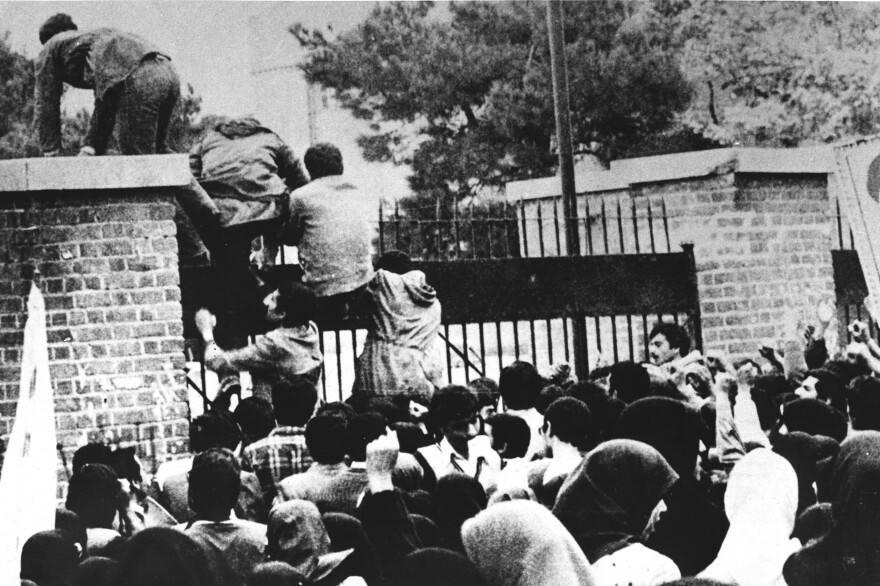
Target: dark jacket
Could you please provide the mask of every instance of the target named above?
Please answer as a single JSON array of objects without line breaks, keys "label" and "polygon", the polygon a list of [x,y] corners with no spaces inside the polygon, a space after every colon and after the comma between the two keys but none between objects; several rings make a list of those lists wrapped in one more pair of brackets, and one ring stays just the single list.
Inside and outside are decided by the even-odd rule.
[{"label": "dark jacket", "polygon": [[[129,76],[148,55],[164,55],[154,45],[136,35],[108,28],[101,28],[89,31],[65,31],[54,36],[46,42],[37,59],[35,69],[35,119],[38,130],[40,147],[44,153],[61,149],[61,124],[60,103],[64,82],[81,89],[94,89],[97,108],[92,119],[99,117],[105,95],[110,90]],[[90,130],[89,145],[93,142],[95,128],[93,124]]]},{"label": "dark jacket", "polygon": [[191,149],[190,156],[190,166],[202,186],[216,202],[222,213],[221,224],[225,227],[278,218],[287,213],[287,191],[306,185],[307,179],[291,149],[279,136],[253,119],[245,118],[219,124]]}]

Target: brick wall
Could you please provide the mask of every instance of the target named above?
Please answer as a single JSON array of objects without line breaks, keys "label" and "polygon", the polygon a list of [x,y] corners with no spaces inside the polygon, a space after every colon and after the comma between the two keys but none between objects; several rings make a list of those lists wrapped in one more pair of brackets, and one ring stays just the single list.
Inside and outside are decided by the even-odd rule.
[{"label": "brick wall", "polygon": [[[721,349],[738,356],[753,355],[763,338],[780,338],[788,308],[812,320],[818,300],[835,298],[831,251],[835,218],[828,182],[834,164],[829,149],[729,149],[613,162],[610,171],[590,171],[576,174],[582,254],[615,254],[651,251],[648,236],[653,236],[657,252],[667,251],[666,230],[669,235],[669,250],[680,251],[681,242],[694,242],[705,349]],[[556,255],[553,219],[559,214],[560,182],[556,177],[508,184],[508,197],[524,202],[527,235],[520,245],[525,256]],[[540,251],[536,243],[542,233],[553,245]],[[590,247],[585,227],[589,224],[592,239]],[[664,202],[669,223],[661,219]]]},{"label": "brick wall", "polygon": [[[135,445],[147,468],[186,447],[188,409],[184,376],[183,332],[174,215],[174,184],[183,182],[180,166],[186,163],[178,157],[151,157],[146,166],[155,168],[155,177],[144,171],[144,162],[121,157],[92,161],[61,159],[37,179],[24,183],[9,180],[9,166],[23,162],[4,163],[7,173],[0,173],[0,417],[0,432],[4,437],[12,428],[18,396],[19,369],[27,293],[34,278],[45,295],[51,375],[55,398],[57,438],[69,460],[75,448],[89,440],[103,438],[124,446]],[[57,189],[44,189],[53,172]]]}]

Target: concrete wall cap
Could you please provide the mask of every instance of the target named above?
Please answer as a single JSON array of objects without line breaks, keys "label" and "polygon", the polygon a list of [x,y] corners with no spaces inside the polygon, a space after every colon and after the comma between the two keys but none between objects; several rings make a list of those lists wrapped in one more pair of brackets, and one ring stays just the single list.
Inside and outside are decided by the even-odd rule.
[{"label": "concrete wall cap", "polygon": [[[578,194],[627,189],[634,185],[713,176],[729,173],[827,174],[834,173],[834,160],[832,144],[792,149],[752,148],[726,148],[613,161],[608,171],[588,171],[574,174],[576,189]],[[537,199],[557,197],[561,195],[561,183],[559,177],[551,177],[512,182],[505,185],[508,199]]]},{"label": "concrete wall cap", "polygon": [[173,154],[165,155],[35,158],[0,161],[0,192],[18,192],[125,189],[139,188],[177,187],[189,184],[192,179],[187,155]]}]

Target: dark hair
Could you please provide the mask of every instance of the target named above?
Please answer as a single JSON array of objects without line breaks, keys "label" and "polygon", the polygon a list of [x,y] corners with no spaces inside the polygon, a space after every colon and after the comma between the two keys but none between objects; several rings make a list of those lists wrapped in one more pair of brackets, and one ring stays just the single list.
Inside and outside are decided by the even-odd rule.
[{"label": "dark hair", "polygon": [[233,418],[242,432],[255,440],[267,437],[275,426],[275,416],[272,402],[262,397],[252,396],[241,400],[233,414]]},{"label": "dark hair", "polygon": [[471,418],[475,416],[478,409],[476,396],[465,387],[458,385],[449,385],[435,392],[429,405],[428,420],[433,430],[438,433],[447,425],[453,422]]},{"label": "dark hair", "polygon": [[52,530],[39,532],[29,537],[22,547],[20,559],[20,578],[34,581],[41,586],[66,585],[70,583],[79,560],[79,555],[74,543],[59,531]]},{"label": "dark hair", "polygon": [[306,424],[304,436],[307,448],[312,459],[316,462],[323,464],[337,464],[343,461],[346,451],[346,446],[344,438],[346,430],[346,421],[336,416],[330,415],[317,415]]},{"label": "dark hair", "polygon": [[109,465],[116,473],[120,479],[125,479],[131,482],[138,483],[142,481],[141,467],[136,458],[136,448],[133,446],[124,448],[118,447],[111,452]]},{"label": "dark hair", "polygon": [[590,410],[584,402],[572,397],[563,397],[554,401],[546,410],[544,416],[545,425],[549,424],[549,432],[563,442],[570,444],[583,451],[588,449],[592,444],[596,435]]},{"label": "dark hair", "polygon": [[412,270],[412,261],[409,255],[399,250],[392,250],[384,253],[380,256],[376,263],[376,270],[380,269],[400,275],[408,273]]},{"label": "dark hair", "polygon": [[72,469],[75,474],[83,465],[91,463],[96,464],[103,464],[109,466],[111,465],[111,448],[105,444],[96,442],[92,442],[78,448],[73,456],[72,463]]},{"label": "dark hair", "polygon": [[151,586],[159,583],[165,586],[207,586],[214,583],[213,575],[206,553],[186,534],[176,529],[161,527],[151,527],[140,531],[132,537],[120,562],[118,583],[123,583],[127,586]]},{"label": "dark hair", "polygon": [[247,581],[248,586],[300,586],[312,583],[289,564],[281,561],[269,561],[256,564],[251,571]]},{"label": "dark hair", "polygon": [[80,558],[85,557],[88,550],[88,539],[87,528],[85,524],[76,513],[63,507],[56,508],[55,521],[55,529],[74,543],[80,545]]},{"label": "dark hair", "polygon": [[386,433],[387,422],[381,414],[373,412],[360,413],[347,424],[345,432],[345,443],[346,453],[354,462],[362,462],[366,460],[366,448],[368,444]]},{"label": "dark hair", "polygon": [[346,424],[355,417],[357,413],[353,407],[346,403],[337,401],[320,405],[315,412],[315,417],[323,415],[336,417],[342,419]]},{"label": "dark hair", "polygon": [[279,311],[283,311],[282,327],[299,327],[304,326],[315,319],[318,313],[318,304],[316,295],[310,288],[298,282],[283,280],[277,288],[278,293],[277,302]]},{"label": "dark hair", "polygon": [[230,412],[213,409],[191,420],[189,433],[191,450],[196,454],[216,447],[234,450],[240,441],[240,431]]},{"label": "dark hair", "polygon": [[94,528],[111,528],[116,511],[116,497],[120,490],[117,474],[109,466],[102,464],[86,464],[70,478],[66,503],[66,508],[76,513],[87,527]]},{"label": "dark hair", "polygon": [[289,384],[274,384],[272,390],[272,401],[275,419],[280,426],[292,426],[301,427],[312,417],[318,398],[316,386],[302,377]]},{"label": "dark hair", "polygon": [[210,520],[225,520],[237,501],[241,484],[240,474],[241,469],[232,451],[222,448],[211,448],[195,456],[189,476],[189,505],[200,518]]},{"label": "dark hair", "polygon": [[817,380],[815,387],[819,399],[827,402],[833,407],[845,415],[847,412],[847,406],[845,388],[840,376],[827,369],[822,368],[807,371],[807,376],[814,376]]},{"label": "dark hair", "polygon": [[591,414],[593,425],[596,431],[595,435],[596,439],[610,439],[610,434],[626,405],[622,400],[613,397],[609,397],[604,388],[593,381],[580,381],[572,385],[569,391],[571,396],[585,403]]},{"label": "dark hair", "polygon": [[69,15],[64,13],[57,13],[46,20],[39,28],[39,40],[43,45],[49,40],[57,34],[71,30],[78,30],[77,26]]},{"label": "dark hair", "polygon": [[646,369],[641,365],[631,361],[624,361],[611,365],[609,385],[611,391],[616,393],[617,398],[628,404],[651,395],[651,384],[650,377]]},{"label": "dark hair", "polygon": [[479,407],[496,406],[500,395],[498,384],[493,379],[486,377],[482,377],[471,380],[466,387],[476,396]]},{"label": "dark hair", "polygon": [[847,398],[853,428],[857,430],[871,430],[880,431],[880,381],[869,375],[865,375],[856,378],[851,382]]},{"label": "dark hair", "polygon": [[502,369],[499,379],[499,390],[506,408],[520,410],[534,408],[541,390],[546,383],[532,364],[524,361],[517,361]]},{"label": "dark hair", "polygon": [[665,322],[658,322],[651,330],[649,336],[649,341],[658,335],[663,335],[669,344],[670,348],[677,348],[680,356],[684,356],[689,352],[691,345],[690,338],[685,329],[681,326],[677,324]]},{"label": "dark hair", "polygon": [[491,426],[492,447],[504,458],[517,458],[525,456],[530,445],[531,431],[525,420],[518,416],[505,413],[500,413],[491,416],[486,420],[486,424]]},{"label": "dark hair", "polygon": [[304,164],[312,180],[318,179],[325,176],[340,175],[344,172],[343,162],[341,153],[335,145],[328,143],[320,143],[308,149],[304,156]]},{"label": "dark hair", "polygon": [[540,414],[544,415],[548,406],[558,399],[569,395],[568,391],[564,390],[559,386],[553,384],[545,387],[540,392],[535,408]]},{"label": "dark hair", "polygon": [[778,374],[757,375],[754,382],[754,388],[758,388],[765,391],[775,400],[788,393],[792,393],[792,389],[784,375]]}]

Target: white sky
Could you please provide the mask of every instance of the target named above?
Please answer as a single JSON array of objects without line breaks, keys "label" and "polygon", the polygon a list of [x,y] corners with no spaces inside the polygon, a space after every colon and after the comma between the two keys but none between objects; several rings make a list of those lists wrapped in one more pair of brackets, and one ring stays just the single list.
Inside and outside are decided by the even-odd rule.
[{"label": "white sky", "polygon": [[[14,49],[34,58],[39,52],[38,28],[45,19],[57,12],[69,13],[80,29],[111,27],[136,33],[151,41],[171,56],[184,85],[190,83],[203,99],[202,113],[235,116],[254,115],[289,141],[300,156],[308,145],[306,85],[295,66],[303,54],[287,28],[297,21],[311,28],[331,25],[335,31],[346,30],[361,22],[375,5],[373,1],[273,2],[177,1],[149,2],[116,0],[99,2],[45,1],[34,2],[0,1],[0,32],[9,31],[9,41]],[[348,171],[368,190],[391,197],[409,191],[405,181],[406,169],[363,163],[354,139],[367,128],[335,108],[331,100],[326,108],[320,107],[318,119],[318,140],[337,143],[343,151]],[[68,105],[73,107],[90,106],[92,98],[88,92],[72,91]],[[274,71],[256,74],[267,69]]]}]

